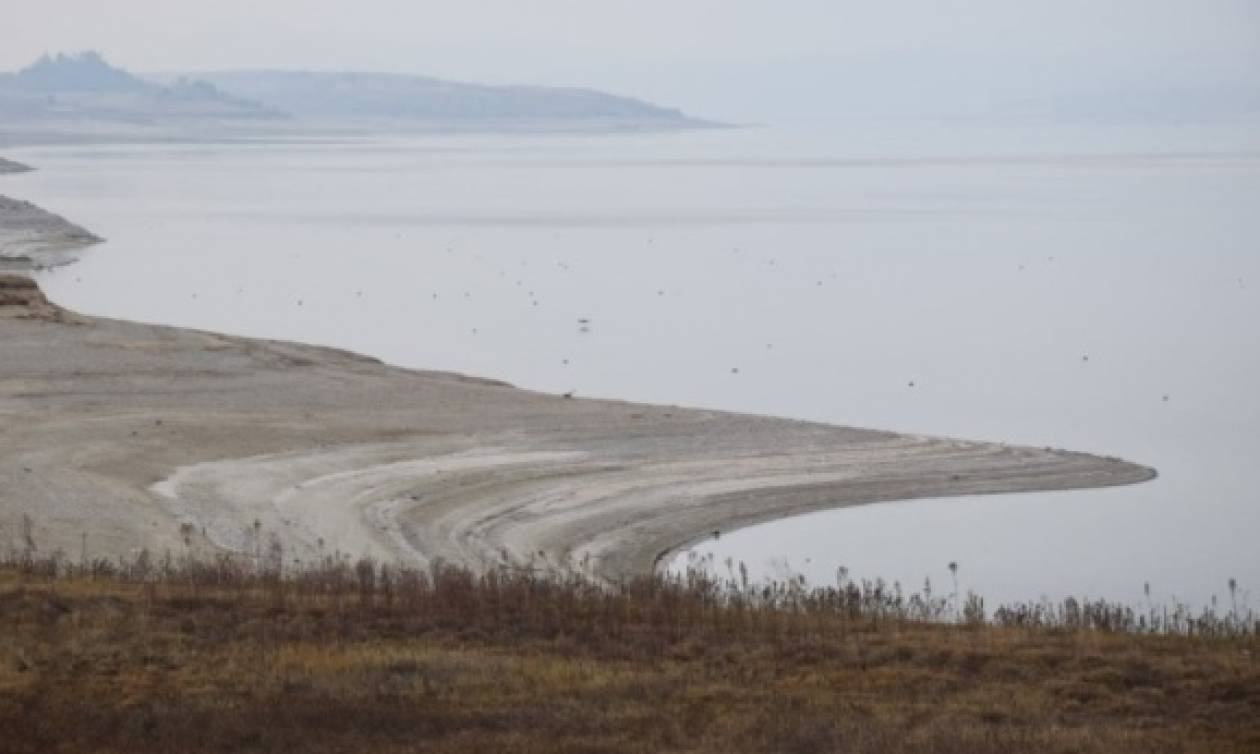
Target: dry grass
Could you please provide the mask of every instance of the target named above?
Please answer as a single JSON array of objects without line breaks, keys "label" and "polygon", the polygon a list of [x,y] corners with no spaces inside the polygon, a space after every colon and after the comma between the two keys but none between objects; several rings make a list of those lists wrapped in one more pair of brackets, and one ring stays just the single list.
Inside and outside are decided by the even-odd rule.
[{"label": "dry grass", "polygon": [[689,752],[1145,752],[1260,752],[1260,641],[1250,630],[1204,636],[1154,635],[1048,625],[943,624],[915,619],[878,601],[858,602],[787,587],[766,591],[707,581],[645,580],[604,589],[572,576],[543,578],[511,571],[480,576],[448,568],[419,572],[335,563],[286,577],[228,562],[75,567],[26,559],[0,567],[0,752],[114,751],[119,752],[350,751]]}]

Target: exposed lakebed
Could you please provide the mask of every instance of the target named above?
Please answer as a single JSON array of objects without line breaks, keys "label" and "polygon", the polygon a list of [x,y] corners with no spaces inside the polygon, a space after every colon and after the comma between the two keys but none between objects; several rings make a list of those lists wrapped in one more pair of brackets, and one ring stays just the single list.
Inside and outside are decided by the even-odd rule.
[{"label": "exposed lakebed", "polygon": [[916,587],[925,575],[945,588],[948,561],[959,561],[962,585],[1001,600],[1080,594],[1135,600],[1149,581],[1155,597],[1205,602],[1233,576],[1246,589],[1260,583],[1260,514],[1249,465],[1260,449],[1260,348],[1251,323],[1258,321],[1260,160],[1252,137],[1231,132],[1007,134],[1007,139],[865,136],[749,130],[635,137],[455,137],[307,144],[41,148],[9,151],[41,171],[5,178],[5,190],[72,219],[111,241],[84,251],[80,263],[38,277],[51,299],[84,313],[339,346],[401,364],[496,377],[533,389],[780,415],[857,426],[1113,454],[1159,468],[1160,480],[1130,488],[868,506],[770,523],[723,536],[698,548],[774,576],[783,565],[828,582],[841,564],[855,577],[883,576]]}]

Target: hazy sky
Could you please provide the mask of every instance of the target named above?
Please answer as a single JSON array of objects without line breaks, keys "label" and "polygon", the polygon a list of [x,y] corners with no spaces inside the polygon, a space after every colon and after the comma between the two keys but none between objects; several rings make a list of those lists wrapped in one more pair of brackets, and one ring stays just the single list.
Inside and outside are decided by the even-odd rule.
[{"label": "hazy sky", "polygon": [[1260,0],[888,0],[881,2],[833,0],[206,0],[0,0],[0,70],[18,69],[43,52],[97,48],[118,64],[137,71],[187,71],[249,67],[375,70],[420,73],[468,80],[591,86],[644,97],[704,115],[747,120],[855,112],[968,111],[991,104],[1128,90],[1260,91]]}]

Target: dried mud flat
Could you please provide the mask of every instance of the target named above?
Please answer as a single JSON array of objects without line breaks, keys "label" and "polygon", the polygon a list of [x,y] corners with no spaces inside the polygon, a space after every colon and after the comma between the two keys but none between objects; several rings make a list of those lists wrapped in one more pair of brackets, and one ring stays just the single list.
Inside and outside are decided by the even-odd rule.
[{"label": "dried mud flat", "polygon": [[1077,453],[906,435],[720,412],[548,396],[487,380],[394,368],[368,358],[329,349],[69,315],[39,298],[30,308],[14,303],[0,319],[0,547],[16,539],[23,514],[31,518],[38,547],[91,557],[127,555],[137,550],[255,553],[275,540],[292,561],[340,552],[420,564],[440,559],[482,568],[503,563],[551,567],[573,564],[605,579],[649,571],[663,553],[721,530],[811,510],[896,499],[1118,485],[1151,479],[1154,470],[1122,461]]}]

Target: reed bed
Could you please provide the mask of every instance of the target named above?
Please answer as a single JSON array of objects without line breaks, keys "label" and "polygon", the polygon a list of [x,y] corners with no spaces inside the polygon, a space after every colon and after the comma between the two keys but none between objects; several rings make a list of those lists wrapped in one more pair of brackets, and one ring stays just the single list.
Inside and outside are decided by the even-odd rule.
[{"label": "reed bed", "polygon": [[279,546],[261,545],[249,556],[149,555],[119,561],[40,553],[20,539],[0,561],[0,752],[97,751],[136,752],[283,751],[761,752],[1260,751],[1260,642],[1254,617],[1244,612],[1155,615],[1101,602],[1004,606],[987,613],[981,600],[850,580],[842,573],[833,586],[809,587],[800,578],[767,585],[751,582],[742,568],[723,579],[703,570],[602,584],[583,575],[582,567],[496,568],[475,572],[438,563],[421,570],[331,554],[314,563],[287,562]]}]

